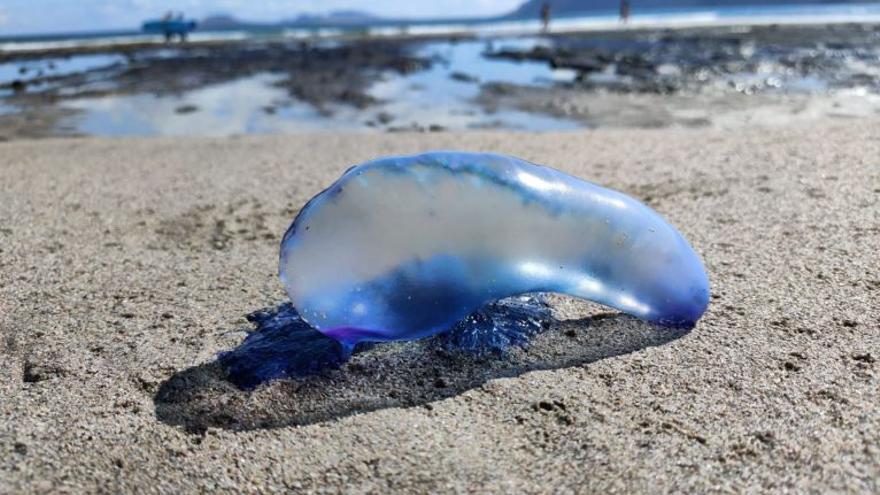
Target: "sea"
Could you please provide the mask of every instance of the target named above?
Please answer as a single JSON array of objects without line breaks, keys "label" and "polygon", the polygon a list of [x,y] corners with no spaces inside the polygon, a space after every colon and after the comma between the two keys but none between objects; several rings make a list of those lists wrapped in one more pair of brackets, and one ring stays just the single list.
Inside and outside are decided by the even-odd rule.
[{"label": "sea", "polygon": [[[776,6],[771,5],[740,7],[647,9],[634,10],[630,20],[622,25],[617,11],[596,11],[586,15],[559,16],[552,19],[552,33],[563,33],[625,29],[679,28],[734,25],[880,23],[880,2],[873,4],[795,4]],[[528,35],[541,31],[541,22],[537,19],[518,19],[491,18],[483,19],[387,21],[378,21],[374,24],[307,27],[300,28],[260,27],[244,30],[196,31],[190,38],[194,41],[261,39],[334,39],[353,36],[375,37],[462,36],[491,38]],[[11,52],[115,44],[134,44],[159,40],[159,36],[143,33],[138,30],[114,31],[40,35],[4,36],[0,33],[0,52]]]}]

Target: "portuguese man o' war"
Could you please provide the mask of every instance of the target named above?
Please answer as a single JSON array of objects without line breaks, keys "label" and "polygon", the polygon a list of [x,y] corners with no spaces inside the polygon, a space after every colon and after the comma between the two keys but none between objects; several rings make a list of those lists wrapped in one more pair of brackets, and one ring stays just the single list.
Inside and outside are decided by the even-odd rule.
[{"label": "portuguese man o' war", "polygon": [[652,209],[630,197],[549,168],[509,156],[458,152],[435,152],[417,155],[385,158],[355,166],[304,206],[281,241],[280,277],[295,308],[306,322],[351,350],[358,342],[410,340],[441,333],[488,303],[526,293],[555,292],[593,301],[665,327],[692,327],[706,310],[709,298],[708,278],[699,257],[679,232]]}]

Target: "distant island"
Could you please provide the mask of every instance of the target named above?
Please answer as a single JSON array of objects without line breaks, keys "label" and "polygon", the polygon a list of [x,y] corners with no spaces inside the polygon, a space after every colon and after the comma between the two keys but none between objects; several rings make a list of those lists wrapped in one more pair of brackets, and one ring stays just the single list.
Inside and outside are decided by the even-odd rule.
[{"label": "distant island", "polygon": [[365,12],[353,10],[340,10],[322,14],[301,14],[294,18],[280,21],[276,23],[262,23],[245,21],[226,14],[220,14],[207,17],[201,21],[200,28],[207,30],[219,30],[242,29],[257,27],[309,27],[332,26],[353,26],[370,24],[381,21],[381,18]]},{"label": "distant island", "polygon": [[340,10],[338,11],[332,11],[326,14],[302,14],[292,20],[285,21],[285,24],[299,24],[303,25],[326,24],[332,24],[336,25],[347,24],[362,24],[374,22],[381,18],[365,12],[354,10]]}]

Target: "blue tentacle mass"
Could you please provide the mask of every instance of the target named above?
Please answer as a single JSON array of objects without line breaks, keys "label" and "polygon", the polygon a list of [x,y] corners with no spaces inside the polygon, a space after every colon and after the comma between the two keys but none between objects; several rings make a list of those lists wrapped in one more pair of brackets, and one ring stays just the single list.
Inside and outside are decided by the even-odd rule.
[{"label": "blue tentacle mass", "polygon": [[503,155],[454,152],[434,152],[419,155],[385,158],[350,168],[341,178],[306,204],[283,237],[279,273],[293,304],[306,322],[349,348],[362,341],[410,340],[443,332],[487,303],[519,294],[538,292],[556,292],[594,301],[657,324],[678,327],[692,327],[703,314],[709,299],[708,279],[700,259],[685,239],[655,211],[630,197],[549,168]]}]

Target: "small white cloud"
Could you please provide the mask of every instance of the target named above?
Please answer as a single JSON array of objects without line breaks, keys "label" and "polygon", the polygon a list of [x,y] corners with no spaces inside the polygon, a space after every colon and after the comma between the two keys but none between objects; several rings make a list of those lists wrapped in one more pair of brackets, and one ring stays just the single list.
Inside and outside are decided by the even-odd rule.
[{"label": "small white cloud", "polygon": [[7,24],[9,20],[9,18],[8,14],[5,9],[1,8],[0,9],[0,26],[3,26]]}]

